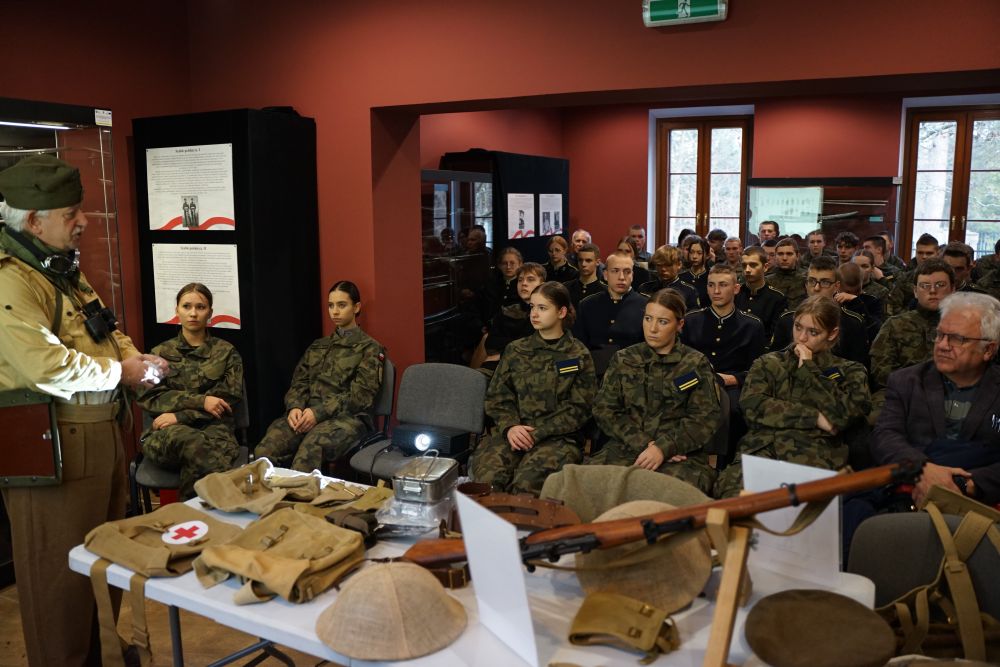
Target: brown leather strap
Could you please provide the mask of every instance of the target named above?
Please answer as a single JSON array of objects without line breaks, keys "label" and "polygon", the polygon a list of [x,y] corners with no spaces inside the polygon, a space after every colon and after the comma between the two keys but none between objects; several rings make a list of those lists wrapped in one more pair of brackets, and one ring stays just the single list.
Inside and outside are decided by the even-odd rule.
[{"label": "brown leather strap", "polygon": [[435,576],[444,587],[450,589],[456,589],[465,587],[471,580],[471,574],[467,564],[456,567],[428,568],[428,571]]},{"label": "brown leather strap", "polygon": [[574,511],[560,501],[548,499],[541,499],[529,494],[492,493],[476,498],[479,503],[517,527],[532,530],[553,528],[582,523]]},{"label": "brown leather strap", "polygon": [[117,632],[114,612],[107,580],[107,569],[112,563],[107,560],[99,557],[93,564],[90,571],[91,582],[97,606],[103,665],[107,667],[124,667],[124,662],[122,654],[122,642]]},{"label": "brown leather strap", "polygon": [[129,600],[132,612],[132,643],[136,646],[142,667],[149,667],[152,661],[151,651],[146,613],[144,589],[147,578],[140,574],[135,574],[130,578]]}]

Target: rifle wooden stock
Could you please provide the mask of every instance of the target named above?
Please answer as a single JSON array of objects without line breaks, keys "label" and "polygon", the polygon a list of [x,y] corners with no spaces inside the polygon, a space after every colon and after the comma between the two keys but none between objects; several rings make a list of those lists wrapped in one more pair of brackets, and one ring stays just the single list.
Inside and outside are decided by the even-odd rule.
[{"label": "rifle wooden stock", "polygon": [[[713,508],[727,510],[732,521],[749,518],[757,514],[803,503],[822,502],[841,494],[858,492],[894,483],[914,481],[919,475],[919,468],[913,469],[894,464],[857,472],[845,474],[811,482],[783,486],[777,489],[709,502],[645,516],[611,521],[572,525],[534,532],[521,540],[522,548],[536,547],[548,544],[556,545],[586,538],[595,538],[596,548],[607,549],[647,538],[645,524],[650,521],[657,524],[672,523],[685,524],[683,530],[704,527],[708,511]],[[462,539],[431,539],[417,542],[403,555],[404,559],[429,568],[435,568],[467,559]]]}]

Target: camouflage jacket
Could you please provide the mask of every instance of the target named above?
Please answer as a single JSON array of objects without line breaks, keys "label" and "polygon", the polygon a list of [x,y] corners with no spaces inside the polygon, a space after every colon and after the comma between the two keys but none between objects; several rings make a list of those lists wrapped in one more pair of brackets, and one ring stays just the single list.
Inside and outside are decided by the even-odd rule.
[{"label": "camouflage jacket", "polygon": [[536,444],[549,437],[574,434],[582,428],[590,415],[590,410],[597,388],[594,364],[585,345],[567,333],[555,343],[546,343],[537,332],[530,336],[513,341],[506,347],[487,391],[485,405],[487,415],[492,418],[500,432],[504,433],[513,426],[521,424],[535,427],[533,436]]},{"label": "camouflage jacket", "polygon": [[883,298],[873,294],[876,298],[882,298],[885,308],[885,314],[888,316],[899,314],[906,311],[910,307],[910,303],[915,300],[913,291],[914,283],[914,277],[913,270],[900,271],[888,292]]},{"label": "camouflage jacket", "polygon": [[872,344],[870,352],[873,384],[875,388],[885,387],[890,373],[901,368],[923,362],[931,358],[934,344],[934,331],[940,319],[939,312],[917,308],[889,318],[886,320]]},{"label": "camouflage jacket", "polygon": [[716,391],[715,375],[706,357],[700,352],[678,341],[668,355],[659,356],[645,341],[618,352],[611,362],[594,405],[593,413],[601,430],[637,457],[653,440],[667,458],[679,454],[708,456],[699,451],[713,436],[720,418],[720,406]]},{"label": "camouflage jacket", "polygon": [[765,276],[766,283],[784,294],[787,300],[787,308],[794,310],[807,296],[805,284],[807,273],[798,267],[793,269],[777,269]]},{"label": "camouflage jacket", "polygon": [[[867,417],[871,407],[867,373],[861,364],[840,358],[827,351],[819,353],[800,367],[798,358],[792,349],[767,354],[756,360],[748,375],[739,400],[750,430],[741,442],[741,451],[751,453],[765,446],[774,445],[779,452],[819,446],[832,449],[842,446],[842,437],[824,432],[817,425],[817,414],[822,412],[839,433]],[[842,458],[846,463],[846,448]]]},{"label": "camouflage jacket", "polygon": [[[885,300],[891,292],[891,289],[883,284],[874,280],[868,280],[870,281],[863,286],[862,292],[870,295],[880,300]],[[890,285],[896,285],[893,281]]]},{"label": "camouflage jacket", "polygon": [[[240,354],[230,343],[209,333],[204,343],[196,347],[187,342],[180,330],[177,336],[154,347],[152,353],[161,356],[170,363],[170,373],[160,384],[151,388],[139,390],[137,402],[143,409],[152,414],[174,413],[179,423],[193,426],[211,423],[217,419],[204,410],[204,402],[207,395],[223,399],[233,407],[243,399],[243,364]],[[231,429],[234,425],[232,414],[227,414],[223,420]]]},{"label": "camouflage jacket", "polygon": [[291,385],[285,397],[285,410],[312,408],[318,423],[332,417],[350,415],[360,417],[368,414],[382,381],[384,350],[380,344],[358,327],[347,330],[339,330],[312,343],[303,355],[293,374]]}]

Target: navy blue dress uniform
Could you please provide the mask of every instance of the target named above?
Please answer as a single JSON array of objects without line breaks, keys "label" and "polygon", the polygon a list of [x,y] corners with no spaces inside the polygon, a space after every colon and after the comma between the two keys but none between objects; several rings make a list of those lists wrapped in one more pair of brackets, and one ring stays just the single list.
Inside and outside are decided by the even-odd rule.
[{"label": "navy blue dress uniform", "polygon": [[737,308],[727,315],[719,316],[712,307],[688,312],[684,319],[684,326],[681,332],[681,339],[684,344],[697,350],[706,356],[715,372],[734,375],[741,386],[753,362],[766,351],[766,339],[763,324],[755,315],[741,311]]},{"label": "navy blue dress uniform", "polygon": [[573,335],[592,350],[610,346],[622,348],[644,341],[642,322],[648,298],[632,289],[620,299],[612,299],[608,289],[581,300],[578,316],[573,327]]},{"label": "navy blue dress uniform", "polygon": [[543,266],[546,272],[547,280],[552,281],[556,281],[564,283],[576,279],[579,274],[578,269],[568,262],[556,269],[551,262],[544,262]]},{"label": "navy blue dress uniform", "polygon": [[696,276],[690,269],[680,273],[678,279],[695,287],[698,293],[700,304],[706,307],[711,303],[708,295],[707,284],[710,267],[706,267],[704,271]]},{"label": "navy blue dress uniform", "polygon": [[583,283],[579,277],[564,283],[569,292],[574,309],[579,310],[580,303],[586,298],[595,294],[607,291],[607,283],[603,280],[598,278],[589,283]]},{"label": "navy blue dress uniform", "polygon": [[[862,364],[866,370],[870,370],[870,361],[868,335],[863,318],[855,312],[842,306],[841,312],[839,336],[831,351],[835,356]],[[794,310],[787,310],[781,314],[775,327],[770,347],[773,352],[783,350],[793,343]]]},{"label": "navy blue dress uniform", "polygon": [[531,335],[534,331],[529,318],[529,305],[520,300],[515,303],[505,306],[490,320],[485,346],[488,353],[501,353],[507,345],[514,340]]},{"label": "navy blue dress uniform", "polygon": [[867,335],[868,346],[870,346],[881,327],[884,320],[884,313],[883,302],[867,294],[861,294],[855,299],[848,301],[842,304],[843,308],[854,313],[861,317],[864,324]]},{"label": "navy blue dress uniform", "polygon": [[766,340],[770,340],[773,334],[774,328],[779,317],[787,308],[787,299],[783,293],[766,283],[760,288],[755,290],[744,284],[735,296],[734,302],[737,308],[746,313],[751,313],[761,320],[764,327]]},{"label": "navy blue dress uniform", "polygon": [[659,279],[651,280],[640,285],[639,292],[648,298],[660,290],[666,288],[674,289],[684,298],[687,310],[690,311],[700,308],[700,303],[698,291],[692,284],[684,281],[677,277],[671,282],[667,283]]},{"label": "navy blue dress uniform", "polygon": [[487,284],[483,287],[479,298],[481,305],[482,322],[489,322],[503,307],[515,304],[520,301],[517,291],[517,281],[516,277],[507,280],[499,270],[493,270]]}]

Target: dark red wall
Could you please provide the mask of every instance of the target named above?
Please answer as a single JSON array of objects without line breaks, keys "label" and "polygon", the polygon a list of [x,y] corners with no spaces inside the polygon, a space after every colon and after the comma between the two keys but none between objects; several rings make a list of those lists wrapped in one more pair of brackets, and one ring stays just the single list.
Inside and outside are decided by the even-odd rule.
[{"label": "dark red wall", "polygon": [[441,155],[447,152],[459,152],[474,148],[556,157],[565,157],[562,141],[562,115],[556,110],[522,110],[498,111],[423,115],[420,120],[420,160],[422,169],[437,169]]},{"label": "dark red wall", "polygon": [[[973,71],[1000,68],[995,26],[1000,24],[1000,2],[982,0],[951,3],[943,14],[939,0],[847,0],[835,3],[804,3],[799,0],[758,0],[733,3],[727,22],[651,30],[642,26],[637,2],[597,0],[482,0],[458,5],[446,0],[386,0],[376,3],[315,0],[195,0],[187,3],[188,17],[171,6],[112,0],[96,9],[78,2],[9,0],[4,5],[4,52],[0,73],[4,95],[112,106],[119,127],[131,116],[287,104],[317,120],[322,284],[342,276],[357,279],[366,298],[365,326],[388,346],[393,359],[403,367],[422,359],[419,240],[419,169],[422,165],[419,114],[461,111],[589,106],[627,103],[658,106],[781,97],[828,97],[876,90],[890,95],[909,85],[916,92],[955,92],[984,83]],[[572,162],[571,207],[576,223],[597,228],[603,245],[627,222],[645,216],[646,112],[635,107],[630,111],[584,109],[565,113],[563,148]],[[783,158],[762,144],[754,165],[773,174],[808,165],[822,146],[839,148],[829,135],[805,151],[778,141]],[[123,158],[118,165],[123,221],[131,219],[128,175]],[[833,154],[837,171],[854,169],[861,161],[847,150]],[[841,126],[866,117],[847,108],[833,114]],[[885,174],[891,163],[882,148],[871,169]],[[439,133],[427,145],[453,145]],[[877,126],[890,115],[880,101]],[[134,269],[134,239],[125,266]],[[317,309],[322,307],[321,285],[316,285]],[[859,77],[891,77],[874,84]]]}]

